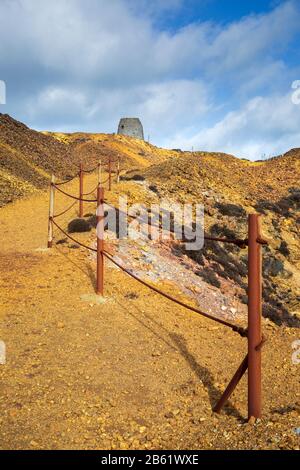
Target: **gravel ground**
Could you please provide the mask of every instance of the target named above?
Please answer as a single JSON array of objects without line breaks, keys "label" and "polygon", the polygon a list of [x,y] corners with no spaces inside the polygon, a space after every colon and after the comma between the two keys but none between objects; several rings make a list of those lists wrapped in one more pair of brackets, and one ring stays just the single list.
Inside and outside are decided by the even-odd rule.
[{"label": "gravel ground", "polygon": [[[292,343],[300,337],[298,329],[274,326],[270,321],[264,321],[264,331],[269,339],[263,350],[263,392],[264,396],[263,419],[255,424],[247,424],[247,375],[242,381],[222,414],[217,415],[210,411],[246,353],[246,341],[229,330],[173,304],[141,286],[121,272],[105,264],[105,302],[99,306],[95,301],[83,302],[81,296],[94,293],[95,283],[95,263],[84,250],[68,243],[57,244],[51,251],[41,251],[46,242],[48,195],[42,192],[1,209],[0,227],[3,238],[0,257],[1,321],[0,337],[7,345],[7,363],[0,366],[1,393],[0,408],[0,448],[5,449],[266,449],[299,449],[300,405],[299,380],[299,365],[291,363]],[[172,294],[182,297],[186,296],[174,281]],[[79,240],[92,241],[93,233],[75,235]],[[68,202],[57,197],[57,209],[63,209]],[[72,182],[68,189],[74,192],[77,188]]]}]

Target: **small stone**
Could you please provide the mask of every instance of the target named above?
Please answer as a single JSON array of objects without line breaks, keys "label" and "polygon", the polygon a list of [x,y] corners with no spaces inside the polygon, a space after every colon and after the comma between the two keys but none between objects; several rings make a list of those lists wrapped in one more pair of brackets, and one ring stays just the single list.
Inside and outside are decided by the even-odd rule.
[{"label": "small stone", "polygon": [[248,421],[248,424],[251,425],[255,425],[256,421],[256,418],[253,416],[252,415]]},{"label": "small stone", "polygon": [[157,351],[158,352],[153,352],[152,355],[152,357],[157,357],[161,356],[161,353]]},{"label": "small stone", "polygon": [[33,439],[30,443],[31,448],[32,447],[36,447],[35,448],[39,447],[39,444],[35,441]]},{"label": "small stone", "polygon": [[128,450],[129,448],[128,444],[124,442],[121,442],[120,447],[121,450]]},{"label": "small stone", "polygon": [[59,329],[63,329],[65,326],[66,325],[62,322],[58,322],[57,325],[57,326]]}]

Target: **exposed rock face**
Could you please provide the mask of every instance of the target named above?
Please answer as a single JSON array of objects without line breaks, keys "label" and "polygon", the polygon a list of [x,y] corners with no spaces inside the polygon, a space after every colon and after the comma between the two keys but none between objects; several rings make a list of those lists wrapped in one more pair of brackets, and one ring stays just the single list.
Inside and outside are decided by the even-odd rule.
[{"label": "exposed rock face", "polygon": [[[160,197],[185,202],[203,203],[205,212],[205,232],[212,237],[222,237],[231,239],[247,237],[247,214],[256,212],[262,214],[262,233],[269,241],[269,246],[263,248],[263,315],[279,325],[300,326],[300,258],[299,254],[300,202],[300,149],[295,149],[282,156],[274,158],[262,163],[242,161],[231,156],[219,153],[192,153],[186,152],[157,165],[153,165],[141,173],[149,187],[154,187]],[[202,250],[196,251],[186,251],[183,244],[176,246],[176,253],[183,254],[195,261],[198,265],[196,274],[210,284],[226,292],[230,283],[236,289],[235,294],[243,303],[247,303],[247,250],[228,245],[206,241]]]},{"label": "exposed rock face", "polygon": [[122,118],[119,123],[118,130],[118,134],[123,135],[125,135],[143,140],[144,140],[144,136],[143,127],[141,122],[139,118]]}]

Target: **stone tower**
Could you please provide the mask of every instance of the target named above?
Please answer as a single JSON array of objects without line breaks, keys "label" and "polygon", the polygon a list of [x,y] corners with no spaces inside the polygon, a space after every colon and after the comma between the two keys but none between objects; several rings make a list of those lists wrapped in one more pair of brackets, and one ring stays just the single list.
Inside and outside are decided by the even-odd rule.
[{"label": "stone tower", "polygon": [[118,134],[123,135],[125,135],[143,140],[144,140],[144,136],[143,127],[141,122],[139,118],[122,118],[119,123],[118,130]]}]

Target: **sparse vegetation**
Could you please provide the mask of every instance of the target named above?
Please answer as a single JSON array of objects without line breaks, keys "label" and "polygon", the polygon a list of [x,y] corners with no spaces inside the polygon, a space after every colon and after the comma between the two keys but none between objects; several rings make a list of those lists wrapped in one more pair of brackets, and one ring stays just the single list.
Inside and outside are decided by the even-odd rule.
[{"label": "sparse vegetation", "polygon": [[[100,448],[132,449],[195,448],[246,449],[250,448],[299,449],[299,438],[294,431],[298,425],[300,405],[295,393],[298,382],[298,369],[290,362],[291,343],[299,337],[300,270],[299,245],[299,150],[294,150],[281,157],[255,163],[219,153],[167,151],[130,138],[106,135],[36,133],[6,116],[0,116],[0,186],[1,226],[4,234],[0,262],[2,286],[0,312],[3,338],[9,343],[9,364],[0,370],[3,392],[0,400],[3,448]],[[121,194],[127,195],[130,203],[155,203],[161,195],[178,202],[202,202],[205,207],[205,232],[213,236],[244,239],[247,235],[247,213],[259,210],[263,216],[263,235],[271,242],[264,249],[264,311],[263,330],[268,339],[263,351],[263,375],[264,407],[262,420],[254,425],[245,423],[247,382],[243,381],[220,416],[210,411],[245,353],[245,341],[232,332],[173,304],[136,283],[119,270],[105,262],[105,299],[102,305],[81,298],[92,295],[95,283],[95,261],[92,255],[57,232],[53,249],[45,252],[48,206],[48,193],[44,191],[51,171],[64,178],[75,174],[80,160],[89,168],[101,157],[105,160],[110,156],[121,156],[124,179],[105,197],[114,205]],[[201,304],[205,310],[233,321],[245,322],[247,309],[247,250],[206,240],[202,250],[186,252],[182,244],[174,242],[161,243],[149,241],[115,253],[128,263],[132,271],[148,277],[162,289],[180,299]],[[77,219],[76,205],[71,214],[62,218],[63,227],[77,233],[75,239],[90,246],[95,242],[96,217],[92,208],[85,204],[83,219]],[[86,188],[94,188],[97,175],[86,175]],[[66,206],[65,197],[61,196],[56,199],[56,209],[61,212]],[[67,185],[71,193],[77,194],[79,181],[75,180]],[[22,230],[16,230],[16,221],[20,213],[22,217]],[[117,244],[108,242],[108,250],[117,250]],[[14,205],[14,199],[30,195]]]}]

